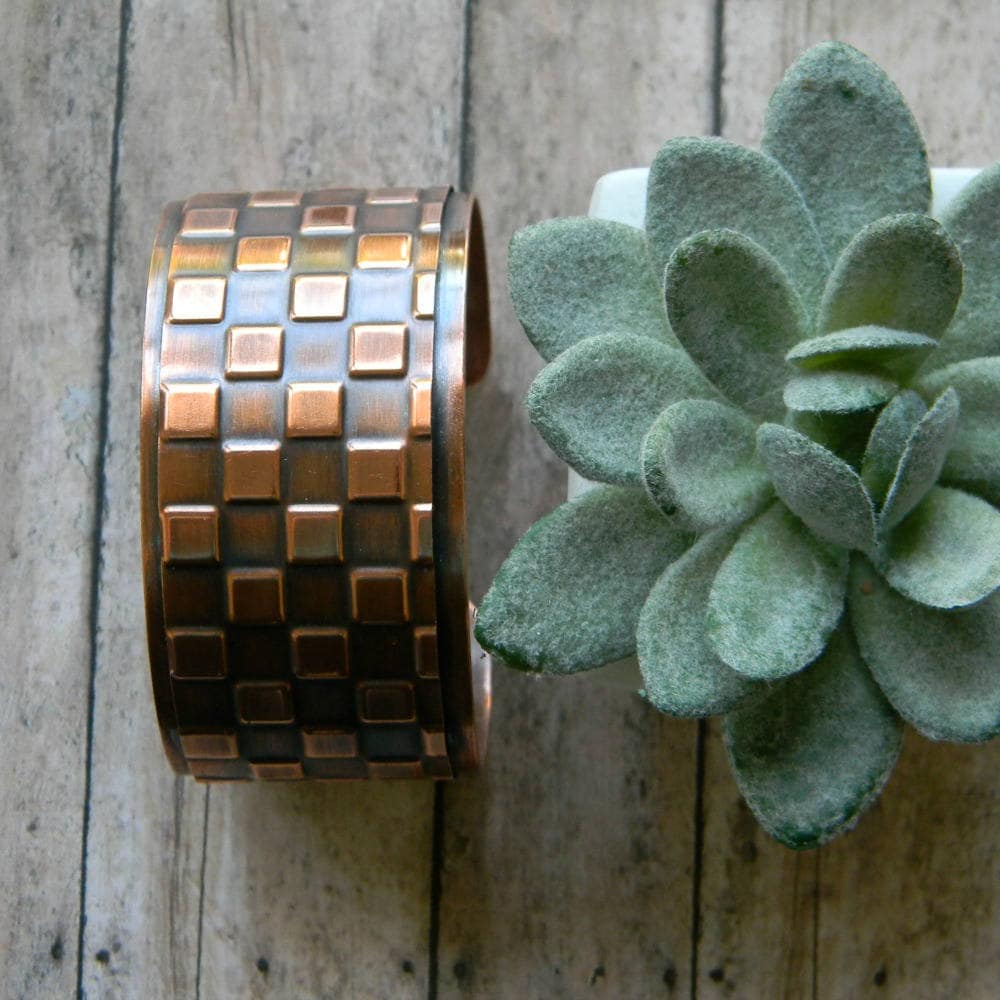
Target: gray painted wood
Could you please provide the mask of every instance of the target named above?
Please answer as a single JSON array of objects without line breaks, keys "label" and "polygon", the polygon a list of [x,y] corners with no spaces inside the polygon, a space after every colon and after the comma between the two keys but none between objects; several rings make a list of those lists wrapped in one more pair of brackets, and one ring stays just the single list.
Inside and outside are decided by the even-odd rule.
[{"label": "gray painted wood", "polygon": [[[526,423],[521,399],[540,365],[514,319],[504,284],[506,244],[514,229],[539,218],[585,212],[593,179],[608,169],[647,162],[665,137],[710,129],[713,5],[644,2],[622,8],[557,0],[474,0],[468,52],[463,53],[462,0],[209,4],[136,1],[131,8],[115,216],[112,330],[90,798],[85,804],[92,556],[95,531],[107,228],[119,26],[117,5],[87,13],[17,0],[5,9],[0,68],[2,279],[6,307],[0,385],[1,530],[0,625],[8,660],[0,676],[0,749],[6,756],[0,817],[0,964],[4,995],[38,999],[74,993],[81,876],[86,875],[83,984],[87,997],[423,997],[433,990],[431,939],[436,916],[438,997],[560,997],[993,997],[1000,960],[997,746],[956,749],[910,736],[887,793],[854,833],[816,854],[794,855],[774,845],[754,824],[731,781],[716,724],[708,725],[699,811],[695,724],[666,721],[631,697],[586,678],[541,681],[498,670],[494,735],[487,768],[443,791],[443,855],[432,865],[433,790],[421,785],[206,789],[171,775],[159,750],[145,661],[138,560],[136,423],[142,300],[149,246],[160,203],[199,189],[295,185],[408,183],[464,178],[482,196],[490,243],[497,356],[489,379],[470,399],[473,594],[478,598],[519,533],[563,498],[564,469]],[[985,164],[1000,158],[1000,3],[729,0],[725,4],[723,134],[755,144],[765,100],[784,67],[810,41],[839,36],[870,52],[892,73],[916,111],[936,164]],[[692,957],[692,899],[699,896],[700,944]],[[470,84],[463,156],[463,54]],[[86,806],[90,813],[85,874],[80,868]],[[371,56],[410,51],[416,63]]]},{"label": "gray painted wood", "polygon": [[704,839],[701,869],[701,933],[698,948],[698,997],[763,997],[793,1000],[812,996],[818,859],[818,852],[796,853],[783,848],[762,831],[743,800],[730,773],[718,720],[712,720],[707,729],[703,802]]},{"label": "gray painted wood", "polygon": [[159,746],[146,674],[139,572],[136,435],[143,293],[150,243],[161,203],[195,191],[358,184],[435,183],[457,176],[462,34],[461,5],[457,0],[385,4],[163,4],[142,0],[132,10],[122,134],[120,215],[117,230],[106,519],[87,901],[86,984],[94,996],[304,996],[419,996],[426,991],[433,788],[396,782],[380,788],[213,788],[207,802],[205,789],[172,777]]},{"label": "gray painted wood", "polygon": [[0,826],[0,992],[12,997],[67,996],[75,989],[83,806],[85,797],[87,704],[92,643],[90,615],[92,584],[110,174],[117,47],[117,17],[113,4],[93,10],[20,4],[4,11],[0,48],[0,281],[3,306],[0,334],[0,625],[4,654],[0,680],[0,755],[2,759]]},{"label": "gray painted wood", "polygon": [[[585,679],[532,679],[499,668],[495,686],[493,741],[484,772],[445,790],[445,859],[442,882],[439,994],[443,997],[683,996],[688,993],[691,917],[695,725],[666,722],[628,693]],[[475,595],[479,596],[519,535],[538,517],[565,498],[566,470],[527,422],[522,399],[541,363],[513,315],[505,282],[506,247],[514,230],[545,217],[586,214],[592,182],[606,170],[647,162],[667,135],[710,128],[711,28],[708,9],[680,3],[641,3],[622,19],[616,7],[568,2],[478,2],[472,7],[469,184],[485,198],[496,352],[488,381],[474,392],[470,408],[472,509],[471,548]]]}]

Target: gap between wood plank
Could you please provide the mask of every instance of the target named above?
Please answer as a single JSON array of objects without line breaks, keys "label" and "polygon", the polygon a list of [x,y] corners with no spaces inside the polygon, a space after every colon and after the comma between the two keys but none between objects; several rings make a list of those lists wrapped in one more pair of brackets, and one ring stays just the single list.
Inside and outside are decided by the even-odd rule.
[{"label": "gap between wood plank", "polygon": [[701,718],[697,722],[697,730],[695,754],[695,787],[691,911],[690,999],[696,1000],[699,969],[699,943],[701,927],[701,884],[703,860],[704,827],[705,748],[707,729],[707,721]]},{"label": "gap between wood plank", "polygon": [[724,39],[725,19],[725,0],[715,0],[713,18],[711,94],[711,134],[721,137],[723,126],[723,79],[725,64]]},{"label": "gap between wood plank", "polygon": [[463,11],[462,61],[460,95],[458,187],[462,191],[468,191],[474,167],[474,145],[470,127],[471,115],[471,69],[474,9],[476,0],[463,0]]},{"label": "gap between wood plank", "polygon": [[83,979],[87,894],[87,870],[92,784],[93,747],[100,598],[101,563],[103,543],[106,477],[106,451],[108,440],[111,341],[114,282],[113,277],[114,252],[118,212],[118,178],[124,103],[127,39],[131,21],[131,0],[121,0],[119,20],[114,116],[110,154],[102,331],[99,390],[98,439],[94,475],[94,528],[91,541],[91,571],[88,616],[90,641],[85,736],[84,782],[77,945],[76,992],[78,1000],[83,1000]]},{"label": "gap between wood plank", "polygon": [[[698,991],[701,925],[701,885],[703,870],[704,838],[704,790],[705,786],[707,723],[706,719],[698,719],[695,758],[695,788],[691,915],[690,1000],[697,1000]],[[714,0],[712,27],[712,62],[710,108],[711,118],[710,129],[712,135],[721,136],[723,125],[722,93],[723,89],[724,53],[725,0]]]},{"label": "gap between wood plank", "polygon": [[818,959],[819,947],[819,933],[820,911],[819,899],[821,880],[822,847],[817,852],[814,874],[813,899],[812,982],[812,1000],[818,1000],[819,992]]},{"label": "gap between wood plank", "polygon": [[431,868],[428,955],[428,1000],[437,1000],[439,985],[439,960],[440,916],[442,892],[442,878],[445,846],[444,841],[444,783],[437,782],[434,789]]},{"label": "gap between wood plank", "polygon": [[[202,846],[202,854],[199,879],[198,920],[196,941],[195,1000],[200,1000],[201,993],[204,911],[207,858],[207,846],[209,823],[210,793],[212,788],[208,785],[205,790],[203,817]],[[177,780],[186,780],[184,776],[179,776]]]},{"label": "gap between wood plank", "polygon": [[[445,789],[443,783],[436,783],[434,791],[431,861],[430,901],[428,955],[428,1000],[437,1000],[439,989],[439,960],[442,887],[445,847]],[[473,145],[470,131],[471,109],[471,68],[473,17],[475,0],[463,0],[463,17],[459,123],[458,187],[460,191],[469,191],[473,169]]]}]

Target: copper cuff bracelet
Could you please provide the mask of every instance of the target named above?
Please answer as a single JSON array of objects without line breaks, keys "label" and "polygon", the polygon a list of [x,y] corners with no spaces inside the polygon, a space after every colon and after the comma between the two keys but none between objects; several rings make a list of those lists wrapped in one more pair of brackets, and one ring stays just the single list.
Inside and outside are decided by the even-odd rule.
[{"label": "copper cuff bracelet", "polygon": [[489,713],[490,662],[474,643],[467,592],[464,463],[465,387],[485,374],[490,338],[482,228],[474,198],[445,188],[199,195],[165,207],[154,245],[147,292],[141,402],[141,483],[144,578],[153,691],[164,745],[173,768],[204,780],[401,777],[449,778],[482,759]]}]

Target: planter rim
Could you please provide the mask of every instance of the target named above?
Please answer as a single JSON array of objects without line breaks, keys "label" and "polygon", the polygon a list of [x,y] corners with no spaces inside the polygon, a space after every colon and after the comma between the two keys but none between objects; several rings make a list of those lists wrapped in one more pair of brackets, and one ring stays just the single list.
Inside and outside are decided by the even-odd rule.
[{"label": "planter rim", "polygon": [[[646,190],[649,167],[634,167],[612,171],[598,178],[593,190],[588,214],[592,217],[627,223],[636,228],[644,228]],[[957,194],[982,168],[960,166],[956,167],[931,167],[933,197],[931,215],[937,217]]]}]

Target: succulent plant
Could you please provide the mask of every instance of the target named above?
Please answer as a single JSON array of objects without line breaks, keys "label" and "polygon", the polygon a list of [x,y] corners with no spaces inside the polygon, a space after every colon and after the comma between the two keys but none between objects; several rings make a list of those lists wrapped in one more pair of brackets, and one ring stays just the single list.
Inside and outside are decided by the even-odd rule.
[{"label": "succulent plant", "polygon": [[568,675],[637,654],[646,700],[665,713],[688,718],[724,714],[724,738],[740,790],[767,832],[794,849],[816,847],[851,826],[884,787],[898,756],[904,720],[931,739],[976,743],[1000,731],[1000,165],[981,172],[935,221],[925,146],[901,94],[879,67],[851,46],[825,42],[802,55],[778,86],[766,112],[761,152],[716,138],[678,138],[665,143],[650,168],[644,230],[595,218],[553,219],[517,232],[510,247],[510,287],[520,321],[547,363],[527,395],[529,417],[552,449],[595,487],[535,523],[502,566],[478,614],[477,635],[483,646],[522,670]]}]

